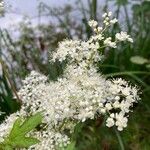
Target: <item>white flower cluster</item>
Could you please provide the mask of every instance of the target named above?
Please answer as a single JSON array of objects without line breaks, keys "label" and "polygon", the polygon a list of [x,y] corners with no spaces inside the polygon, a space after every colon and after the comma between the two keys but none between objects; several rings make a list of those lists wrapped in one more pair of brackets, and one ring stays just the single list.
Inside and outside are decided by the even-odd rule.
[{"label": "white flower cluster", "polygon": [[[46,126],[42,126],[40,131],[32,134],[36,137],[42,141],[38,144],[31,147],[31,149],[39,150],[56,150],[58,147],[63,149],[65,147],[70,143],[70,136],[74,130],[74,128],[78,122],[83,122],[89,119],[94,119],[100,116],[106,115],[106,126],[111,127],[116,126],[119,131],[123,130],[127,125],[128,117],[132,107],[134,103],[140,99],[138,95],[138,90],[136,86],[131,86],[128,82],[121,79],[107,79],[99,73],[97,73],[96,62],[100,61],[103,57],[100,51],[102,47],[108,46],[116,48],[118,41],[128,41],[132,42],[130,36],[123,32],[116,34],[116,38],[114,42],[112,42],[112,37],[104,37],[104,30],[111,24],[117,22],[116,19],[110,19],[111,14],[110,12],[103,15],[104,19],[104,27],[98,27],[98,23],[95,21],[90,21],[89,25],[93,28],[94,34],[88,41],[82,41],[78,40],[74,41],[70,40],[66,40],[60,43],[56,51],[52,56],[52,62],[59,61],[61,62],[67,59],[68,64],[65,70],[63,77],[59,78],[56,82],[51,81],[49,82],[46,76],[40,74],[34,71],[24,80],[24,84],[18,93],[23,103],[21,110],[15,115],[27,116],[36,112],[43,112],[43,124]],[[11,126],[12,121],[11,123],[8,118],[4,123],[0,125],[1,130],[5,128],[9,131]],[[2,140],[5,135],[5,131],[2,131],[0,134]],[[100,45],[102,40],[103,45]],[[66,130],[69,131],[66,135]]]},{"label": "white flower cluster", "polygon": [[[132,38],[126,32],[116,33],[114,41],[112,41],[112,37],[105,37],[105,31],[113,24],[117,22],[117,18],[113,19],[110,18],[111,14],[111,12],[107,13],[106,12],[103,16],[104,18],[103,25],[104,23],[103,27],[99,27],[98,24],[98,22],[93,20],[89,21],[89,26],[93,29],[94,33],[94,35],[90,37],[91,38],[87,41],[73,40],[66,40],[60,43],[57,49],[57,53],[54,53],[53,56],[53,61],[55,61],[57,59],[61,62],[67,59],[70,59],[72,64],[72,62],[78,62],[80,66],[81,65],[84,65],[91,64],[94,62],[96,62],[102,59],[102,55],[101,57],[99,54],[98,48],[99,49],[106,47],[109,47],[116,48],[118,42],[126,41],[133,42]],[[86,63],[80,63],[84,61]]]},{"label": "white flower cluster", "polygon": [[111,18],[112,13],[111,12],[107,13],[104,13],[102,17],[104,18],[103,25],[103,27],[99,27],[98,24],[99,23],[93,20],[89,21],[89,26],[93,28],[93,30],[95,33],[95,35],[90,38],[92,39],[88,41],[92,41],[92,42],[96,40],[96,41],[100,41],[103,40],[103,42],[104,46],[108,46],[114,48],[118,47],[117,46],[117,43],[121,41],[128,41],[132,43],[133,41],[133,40],[127,33],[122,31],[121,33],[116,33],[115,38],[114,42],[113,40],[112,42],[112,37],[105,37],[105,36],[104,32],[112,25],[118,22],[118,20],[116,18],[112,19]]},{"label": "white flower cluster", "polygon": [[39,132],[35,135],[34,133],[34,136],[38,137],[39,140],[42,141],[42,142],[35,146],[31,146],[28,150],[34,150],[32,149],[41,150],[50,150],[61,149],[63,150],[69,143],[70,145],[70,138],[69,140],[68,136],[60,134],[61,133],[57,133],[50,130],[47,131]]},{"label": "white flower cluster", "polygon": [[125,32],[120,32],[122,33],[118,33],[114,36],[116,36],[116,40],[121,41],[128,41],[132,43],[133,43],[133,39]]},{"label": "white flower cluster", "polygon": [[[41,74],[34,71],[32,71],[30,75],[23,81],[23,86],[18,93],[22,100],[22,105],[21,110],[9,116],[0,126],[0,142],[3,142],[5,137],[9,134],[11,129],[12,129],[13,124],[18,117],[22,117],[29,116],[36,113],[37,112],[43,112],[43,123],[41,127],[42,129],[38,132],[31,133],[31,135],[38,138],[41,142],[38,144],[28,149],[32,149],[39,150],[39,149],[44,150],[54,150],[66,147],[70,142],[70,138],[65,134],[63,133],[67,128],[69,131],[73,130],[74,124],[70,124],[63,126],[64,122],[60,115],[63,117],[63,107],[61,113],[59,108],[56,109],[56,106],[59,107],[63,106],[61,102],[62,101],[58,101],[59,98],[57,94],[57,88],[59,88],[60,84],[56,85],[57,84],[51,83],[51,84],[47,82],[47,77]],[[55,89],[54,91],[52,90]],[[66,103],[67,105],[67,100]]]}]

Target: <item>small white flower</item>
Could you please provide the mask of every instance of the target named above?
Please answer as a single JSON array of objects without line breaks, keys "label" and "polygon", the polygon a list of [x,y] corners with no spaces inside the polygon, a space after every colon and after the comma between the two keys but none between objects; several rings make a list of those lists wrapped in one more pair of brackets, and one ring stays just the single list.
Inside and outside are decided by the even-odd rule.
[{"label": "small white flower", "polygon": [[119,101],[117,100],[120,100],[120,98],[121,97],[117,96],[116,95],[115,100]]},{"label": "small white flower", "polygon": [[114,24],[118,22],[119,21],[115,18],[109,21],[111,22],[109,23]]},{"label": "small white flower", "polygon": [[116,43],[111,41],[111,37],[108,38],[107,37],[104,41],[104,44],[107,46],[114,48],[116,48]]},{"label": "small white flower", "polygon": [[117,101],[116,100],[113,104],[114,109],[115,108],[119,108],[120,107],[120,103]]},{"label": "small white flower", "polygon": [[113,113],[111,113],[110,116],[111,118],[115,118],[115,114]]},{"label": "small white flower", "polygon": [[112,108],[111,104],[109,103],[108,102],[105,106],[107,110],[111,110]]},{"label": "small white flower", "polygon": [[113,118],[107,118],[106,122],[106,126],[109,127],[110,127],[114,126],[115,122]]},{"label": "small white flower", "polygon": [[108,12],[108,13],[109,18],[112,14],[112,12]]},{"label": "small white flower", "polygon": [[101,111],[100,112],[103,114],[107,111],[105,110],[107,109],[103,108],[99,110]]},{"label": "small white flower", "polygon": [[107,13],[104,13],[102,16],[104,19],[107,15]]},{"label": "small white flower", "polygon": [[94,20],[90,20],[88,23],[90,27],[91,27],[95,28],[98,24],[98,22]]},{"label": "small white flower", "polygon": [[130,42],[133,42],[132,38],[130,38],[130,36],[125,32],[120,32],[122,33],[118,33],[114,36],[116,36],[116,40],[121,41],[126,41],[126,40]]},{"label": "small white flower", "polygon": [[98,27],[97,30],[99,32],[101,32],[103,28],[102,27]]},{"label": "small white flower", "polygon": [[128,38],[127,40],[132,43],[133,43],[133,39],[132,38]]},{"label": "small white flower", "polygon": [[127,120],[127,116],[126,118],[122,112],[121,111],[118,115],[116,112],[116,123],[115,123],[119,131],[122,131],[124,127],[125,128],[127,126],[128,118]]}]

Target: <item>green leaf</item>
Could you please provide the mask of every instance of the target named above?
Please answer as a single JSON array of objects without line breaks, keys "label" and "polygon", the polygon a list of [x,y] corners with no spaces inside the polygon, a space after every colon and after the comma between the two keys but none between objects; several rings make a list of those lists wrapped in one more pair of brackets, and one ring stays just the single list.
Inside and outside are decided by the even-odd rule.
[{"label": "green leaf", "polygon": [[26,134],[27,133],[29,132],[36,127],[38,126],[36,125],[39,125],[42,121],[42,117],[41,113],[39,113],[35,114],[35,115],[30,117],[22,124],[20,130],[21,128],[22,133]]},{"label": "green leaf", "polygon": [[142,65],[146,63],[148,63],[148,59],[144,58],[140,56],[134,56],[130,58],[130,61],[133,63],[137,64]]},{"label": "green leaf", "polygon": [[10,133],[6,138],[3,143],[0,143],[0,145],[2,148],[2,150],[7,150],[5,149],[12,150],[15,148],[27,148],[33,145],[38,143],[39,141],[38,139],[31,137],[26,137],[26,134],[30,132],[32,130],[36,128],[42,121],[42,117],[41,113],[38,113],[28,118],[23,122],[21,118],[19,118],[16,120]]},{"label": "green leaf", "polygon": [[[3,147],[2,150],[13,150],[13,148],[11,146],[7,145]],[[1,149],[0,148],[0,150],[1,150]]]},{"label": "green leaf", "polygon": [[9,136],[10,139],[12,137],[13,139],[13,136],[17,136],[19,131],[18,129],[20,128],[20,124],[22,123],[22,119],[20,118],[18,118],[15,122]]},{"label": "green leaf", "polygon": [[[40,142],[38,139],[30,137],[19,137],[20,138],[16,138],[12,145],[13,145],[13,147],[23,148],[27,148]],[[21,140],[19,139],[21,138]]]}]

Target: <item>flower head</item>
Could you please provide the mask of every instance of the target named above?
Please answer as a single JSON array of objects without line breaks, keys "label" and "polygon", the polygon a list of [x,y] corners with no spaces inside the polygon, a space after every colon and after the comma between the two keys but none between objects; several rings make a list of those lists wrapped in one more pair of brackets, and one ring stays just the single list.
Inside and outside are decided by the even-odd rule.
[{"label": "flower head", "polygon": [[[127,124],[129,113],[134,103],[140,99],[138,95],[138,90],[136,86],[132,86],[126,81],[120,78],[116,79],[107,79],[101,74],[97,72],[97,67],[96,63],[102,60],[103,56],[100,49],[106,47],[110,47],[117,48],[117,41],[128,41],[132,42],[132,40],[126,32],[117,33],[115,41],[110,37],[105,37],[105,29],[118,21],[110,18],[112,14],[111,12],[103,14],[104,22],[104,28],[98,26],[98,22],[91,20],[88,25],[93,28],[94,34],[88,41],[74,40],[67,40],[60,42],[58,47],[52,56],[51,62],[67,60],[68,64],[65,69],[63,76],[57,79],[57,81],[48,81],[47,77],[34,71],[23,81],[23,86],[18,92],[23,104],[20,111],[10,116],[5,120],[0,129],[5,131],[0,133],[0,137],[3,139],[7,134],[15,118],[19,115],[27,116],[37,112],[43,112],[43,124],[46,126],[42,126],[40,132],[31,133],[41,140],[42,142],[31,147],[36,150],[45,149],[55,150],[59,148],[66,147],[70,142],[69,135],[72,133],[77,122],[83,122],[89,119],[94,119],[100,116],[106,116],[106,126],[111,127],[115,125],[120,132],[127,126]],[[66,128],[69,133],[66,133]]]}]

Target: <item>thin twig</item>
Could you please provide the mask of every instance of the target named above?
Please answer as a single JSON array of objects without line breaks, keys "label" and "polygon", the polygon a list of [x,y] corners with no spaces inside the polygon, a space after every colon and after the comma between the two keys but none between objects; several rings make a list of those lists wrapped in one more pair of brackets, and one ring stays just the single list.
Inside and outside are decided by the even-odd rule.
[{"label": "thin twig", "polygon": [[118,129],[117,131],[115,127],[114,130],[118,139],[118,140],[121,150],[125,150],[123,142],[119,132],[118,133]]},{"label": "thin twig", "polygon": [[119,72],[107,74],[104,76],[109,77],[117,76],[124,75],[138,74],[145,74],[150,75],[150,72],[138,71],[126,71],[124,72]]}]

